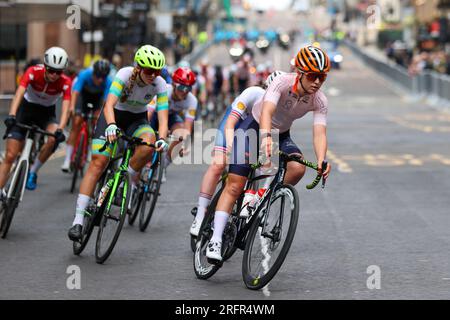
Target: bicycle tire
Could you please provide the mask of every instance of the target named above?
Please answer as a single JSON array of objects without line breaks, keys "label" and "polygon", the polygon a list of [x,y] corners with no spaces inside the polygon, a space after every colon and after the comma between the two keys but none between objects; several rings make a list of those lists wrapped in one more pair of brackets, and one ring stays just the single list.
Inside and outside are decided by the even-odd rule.
[{"label": "bicycle tire", "polygon": [[[127,211],[129,200],[131,188],[131,179],[128,173],[124,172],[119,178],[118,188],[116,190],[116,194],[113,195],[114,197],[121,196],[119,199],[121,199],[120,206],[120,212],[118,222],[115,226],[115,231],[111,241],[106,247],[106,249],[102,254],[102,238],[106,226],[111,219],[107,216],[114,205],[112,203],[108,211],[106,207],[104,211],[103,211],[97,236],[95,252],[96,260],[97,263],[102,264],[110,255],[116,244],[121,232],[125,219]],[[110,189],[104,201],[108,201],[110,194],[113,191]],[[120,189],[121,183],[124,183],[124,187]],[[123,193],[118,195],[117,192],[121,192]]]},{"label": "bicycle tire", "polygon": [[82,160],[83,149],[84,139],[84,133],[81,133],[81,134],[76,152],[75,159],[74,157],[73,172],[70,191],[72,194],[75,188],[79,172],[81,175],[82,168],[81,164]]},{"label": "bicycle tire", "polygon": [[[247,288],[254,290],[259,290],[269,283],[277,273],[284,261],[288,253],[296,232],[296,228],[298,223],[299,209],[299,199],[298,194],[294,187],[290,185],[282,185],[273,192],[277,192],[282,189],[283,189],[292,195],[294,207],[291,211],[291,217],[285,241],[282,246],[280,253],[274,263],[261,278],[260,276],[254,277],[251,273],[250,258],[251,260],[251,249],[261,223],[261,215],[256,218],[250,228],[247,238],[242,261],[242,272],[243,280]],[[272,198],[271,200],[272,204],[277,198]],[[260,214],[259,212],[255,212],[255,214]]]},{"label": "bicycle tire", "polygon": [[[141,207],[139,218],[139,228],[141,232],[144,232],[148,226],[154,211],[159,194],[164,167],[164,158],[160,152],[158,155],[159,159],[156,163],[156,168],[153,168],[152,175],[149,180],[149,190],[148,192],[150,199],[147,199],[147,194],[144,198]],[[150,206],[148,210],[146,216],[146,206],[149,201]],[[156,174],[157,179],[155,184],[153,178]],[[154,184],[154,189],[152,188]]]},{"label": "bicycle tire", "polygon": [[10,228],[15,211],[19,203],[21,195],[23,184],[27,174],[27,165],[26,160],[22,160],[17,170],[20,170],[16,180],[15,186],[9,186],[15,189],[13,189],[12,197],[7,200],[6,204],[1,204],[4,206],[4,210],[3,217],[0,228],[0,236],[3,240],[6,236]]},{"label": "bicycle tire", "polygon": [[128,223],[129,225],[133,225],[140,211],[140,209],[144,195],[144,188],[140,185],[139,184],[137,192],[139,193],[136,196],[135,194],[136,200],[134,206],[132,202],[131,212],[128,216]]},{"label": "bicycle tire", "polygon": [[[215,209],[218,201],[224,189],[223,185],[215,194],[212,199],[210,204],[206,212],[200,228],[199,235],[195,243],[193,259],[194,271],[198,279],[206,280],[212,276],[222,267],[223,261],[219,263],[211,264],[206,257],[206,247],[211,237],[213,232],[211,226],[214,220]],[[210,266],[204,266],[200,265],[204,254],[204,259]],[[209,267],[210,270],[204,273],[203,273],[201,269],[208,269]]]}]

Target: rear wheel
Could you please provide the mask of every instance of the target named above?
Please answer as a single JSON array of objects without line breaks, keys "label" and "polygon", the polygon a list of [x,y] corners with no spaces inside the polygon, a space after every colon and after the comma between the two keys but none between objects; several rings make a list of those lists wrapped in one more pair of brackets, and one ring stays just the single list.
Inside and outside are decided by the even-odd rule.
[{"label": "rear wheel", "polygon": [[6,200],[6,203],[1,203],[0,214],[0,237],[5,238],[7,234],[9,229],[16,209],[19,203],[22,191],[23,186],[27,173],[27,164],[25,159],[20,164],[17,170],[17,178],[14,184],[9,187],[14,189],[13,190],[11,197]]},{"label": "rear wheel", "polygon": [[[110,255],[118,239],[124,223],[128,207],[131,188],[131,181],[128,173],[126,172],[121,175],[117,188],[114,193],[112,202],[108,209],[107,203],[101,218],[99,229],[97,236],[95,255],[97,263],[103,263]],[[108,202],[112,191],[111,187],[104,201]]]},{"label": "rear wheel", "polygon": [[83,150],[85,135],[86,134],[82,133],[79,141],[74,159],[74,161],[72,165],[73,173],[70,192],[73,193],[73,192],[75,188],[79,173],[80,175],[82,174],[83,166],[82,162]]}]

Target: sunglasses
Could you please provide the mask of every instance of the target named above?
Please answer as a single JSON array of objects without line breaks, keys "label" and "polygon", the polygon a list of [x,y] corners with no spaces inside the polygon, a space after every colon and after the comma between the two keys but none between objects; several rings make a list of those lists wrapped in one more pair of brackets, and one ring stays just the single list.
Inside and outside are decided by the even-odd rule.
[{"label": "sunglasses", "polygon": [[188,86],[181,84],[176,84],[175,82],[174,86],[175,84],[175,89],[182,92],[187,93],[185,92],[190,92],[192,90],[192,86]]},{"label": "sunglasses", "polygon": [[323,73],[303,73],[306,75],[306,79],[311,82],[315,82],[317,78],[318,78],[320,82],[324,82],[326,80],[327,76],[327,74]]},{"label": "sunglasses", "polygon": [[158,76],[161,74],[161,70],[151,69],[153,68],[142,68],[144,74],[149,76],[153,75]]},{"label": "sunglasses", "polygon": [[48,67],[46,67],[46,71],[51,74],[55,74],[60,75],[62,74],[63,70],[55,69]]}]

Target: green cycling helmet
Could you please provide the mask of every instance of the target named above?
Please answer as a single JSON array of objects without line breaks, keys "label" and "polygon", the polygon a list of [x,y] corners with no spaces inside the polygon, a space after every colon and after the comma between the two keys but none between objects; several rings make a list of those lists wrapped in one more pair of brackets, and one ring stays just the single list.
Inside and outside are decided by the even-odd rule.
[{"label": "green cycling helmet", "polygon": [[165,57],[163,53],[157,48],[153,46],[149,45],[144,45],[138,49],[135,55],[134,60],[140,67],[145,68],[150,68],[154,69],[159,70],[163,68],[165,64]]}]

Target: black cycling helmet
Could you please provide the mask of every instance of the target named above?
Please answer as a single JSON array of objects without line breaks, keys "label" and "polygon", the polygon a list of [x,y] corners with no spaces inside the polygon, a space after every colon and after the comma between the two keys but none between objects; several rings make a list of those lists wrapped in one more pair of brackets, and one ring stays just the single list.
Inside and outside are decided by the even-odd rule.
[{"label": "black cycling helmet", "polygon": [[101,60],[96,61],[93,66],[94,74],[95,75],[98,77],[106,78],[110,72],[110,63],[109,61],[105,59],[101,59]]}]

